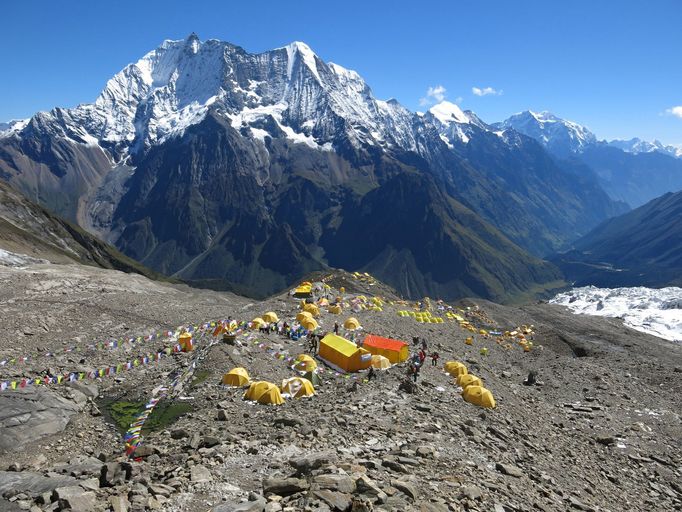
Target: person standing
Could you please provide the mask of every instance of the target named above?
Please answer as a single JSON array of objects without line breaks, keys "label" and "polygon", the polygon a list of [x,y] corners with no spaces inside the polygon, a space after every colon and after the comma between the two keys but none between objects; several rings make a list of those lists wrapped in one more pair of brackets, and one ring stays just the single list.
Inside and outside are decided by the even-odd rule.
[{"label": "person standing", "polygon": [[431,355],[432,362],[432,366],[437,366],[437,362],[440,356],[439,356],[438,352],[434,351]]}]

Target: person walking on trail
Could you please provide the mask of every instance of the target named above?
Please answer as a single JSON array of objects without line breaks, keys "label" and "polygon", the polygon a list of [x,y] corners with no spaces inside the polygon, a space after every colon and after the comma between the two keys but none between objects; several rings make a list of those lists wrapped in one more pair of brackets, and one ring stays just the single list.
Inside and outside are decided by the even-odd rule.
[{"label": "person walking on trail", "polygon": [[368,382],[375,378],[375,372],[374,367],[370,366],[369,371],[367,375],[367,378]]},{"label": "person walking on trail", "polygon": [[417,383],[420,367],[419,365],[414,365],[412,368],[412,375],[414,383]]},{"label": "person walking on trail", "polygon": [[437,366],[437,362],[440,356],[439,356],[438,352],[436,352],[434,351],[431,355],[432,362],[432,366]]},{"label": "person walking on trail", "polygon": [[426,352],[423,350],[422,350],[418,353],[419,361],[419,366],[421,366],[423,365],[426,358]]},{"label": "person walking on trail", "polygon": [[339,331],[339,326],[338,322],[335,322],[334,327],[334,334],[337,335],[338,335]]}]

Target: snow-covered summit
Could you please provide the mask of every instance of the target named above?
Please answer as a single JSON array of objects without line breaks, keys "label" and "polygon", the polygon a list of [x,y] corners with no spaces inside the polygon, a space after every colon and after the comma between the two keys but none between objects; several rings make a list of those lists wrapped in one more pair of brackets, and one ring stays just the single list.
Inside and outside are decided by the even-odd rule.
[{"label": "snow-covered summit", "polygon": [[[182,40],[167,40],[136,62],[127,66],[110,79],[94,103],[39,113],[30,120],[25,129],[43,131],[81,143],[113,149],[117,158],[160,144],[204,119],[210,109],[230,119],[234,127],[239,129],[262,125],[261,118],[271,119],[296,142],[304,140],[322,147],[343,136],[353,143],[393,146],[414,151],[416,144],[412,122],[413,114],[397,103],[377,100],[368,86],[357,73],[336,64],[327,64],[304,43],[294,42],[284,47],[254,55],[233,44],[216,40],[201,41],[195,33]],[[253,127],[261,139],[267,135],[261,128]]]},{"label": "snow-covered summit", "polygon": [[548,111],[536,112],[528,110],[513,115],[495,126],[504,129],[513,129],[537,140],[552,152],[564,156],[574,153],[580,153],[588,146],[597,142],[595,135],[587,128],[577,123],[560,118]]},{"label": "snow-covered summit", "polygon": [[451,122],[455,122],[464,124],[468,124],[470,120],[457,104],[447,101],[443,101],[429,108],[429,112],[439,121],[444,124],[447,124]]},{"label": "snow-covered summit", "polygon": [[642,153],[660,152],[677,158],[682,158],[682,147],[678,147],[673,145],[665,145],[657,140],[651,141],[645,141],[639,138],[631,138],[633,139],[625,140],[616,139],[608,142],[609,145],[633,154]]},{"label": "snow-covered summit", "polygon": [[14,119],[7,122],[0,122],[0,137],[2,137],[21,130],[27,125],[30,119],[24,119],[18,120]]}]

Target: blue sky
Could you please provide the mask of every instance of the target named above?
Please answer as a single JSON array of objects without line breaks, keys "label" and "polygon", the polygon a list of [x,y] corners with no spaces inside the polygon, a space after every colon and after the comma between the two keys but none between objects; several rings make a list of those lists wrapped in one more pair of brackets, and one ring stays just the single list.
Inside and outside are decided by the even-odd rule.
[{"label": "blue sky", "polygon": [[412,110],[427,109],[423,104],[440,97],[459,102],[462,109],[471,109],[487,122],[499,121],[522,109],[546,110],[588,126],[600,138],[628,138],[634,136],[682,145],[682,0],[614,0],[530,1],[517,0],[402,2],[356,1],[330,2],[301,0],[287,2],[263,0],[257,2],[205,1],[183,2],[169,0],[53,1],[26,0],[4,3],[0,27],[3,43],[0,47],[0,120],[28,117],[36,111],[93,101],[108,79],[128,63],[134,62],[165,39],[182,39],[194,30],[202,40],[216,38],[237,44],[252,52],[260,52],[298,40],[306,42],[321,58],[359,71],[380,99],[395,98]]}]

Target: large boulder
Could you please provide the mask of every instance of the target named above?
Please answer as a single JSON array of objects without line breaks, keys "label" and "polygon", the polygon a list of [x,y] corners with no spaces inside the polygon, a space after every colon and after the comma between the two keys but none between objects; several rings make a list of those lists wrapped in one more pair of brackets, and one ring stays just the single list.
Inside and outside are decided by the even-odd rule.
[{"label": "large boulder", "polygon": [[85,399],[84,395],[76,390],[70,390],[71,394],[76,395],[84,400],[71,400],[63,397],[53,391],[46,388],[26,388],[26,389],[0,393],[0,453],[18,450],[26,445],[43,437],[63,431],[72,416],[81,410],[81,405]]},{"label": "large boulder", "polygon": [[47,476],[38,473],[25,471],[19,472],[0,471],[0,496],[8,491],[24,492],[32,496],[37,496],[43,493],[50,492],[59,487],[77,485],[78,481],[70,476],[51,474],[53,475]]}]

